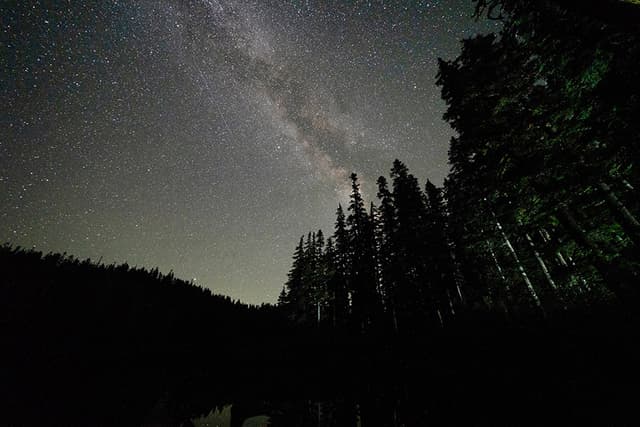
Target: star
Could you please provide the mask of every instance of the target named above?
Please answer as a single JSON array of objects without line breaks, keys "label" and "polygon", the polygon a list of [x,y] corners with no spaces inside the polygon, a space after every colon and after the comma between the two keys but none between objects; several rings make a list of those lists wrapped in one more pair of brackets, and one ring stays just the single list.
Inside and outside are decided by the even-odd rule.
[{"label": "star", "polygon": [[252,303],[273,302],[286,278],[292,252],[299,236],[310,230],[332,231],[336,205],[349,195],[349,174],[354,171],[361,177],[364,194],[373,197],[376,177],[387,173],[394,158],[403,159],[415,175],[440,184],[447,173],[447,149],[453,132],[441,118],[445,107],[435,83],[438,57],[453,59],[459,52],[461,38],[497,29],[497,23],[473,21],[471,0],[444,0],[436,2],[282,2],[211,0],[180,2],[142,2],[123,0],[116,2],[19,2],[0,6],[3,18],[0,63],[3,70],[0,140],[0,242],[113,262],[121,262],[173,272],[213,291]]}]

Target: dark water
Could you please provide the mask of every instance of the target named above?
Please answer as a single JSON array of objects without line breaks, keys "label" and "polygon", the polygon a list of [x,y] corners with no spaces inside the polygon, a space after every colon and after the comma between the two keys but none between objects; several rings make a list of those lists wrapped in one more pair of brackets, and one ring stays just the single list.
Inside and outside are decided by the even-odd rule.
[{"label": "dark water", "polygon": [[638,425],[637,404],[640,354],[637,328],[616,328],[587,333],[581,330],[565,332],[510,330],[497,333],[490,331],[458,334],[454,331],[405,341],[385,341],[378,338],[313,341],[304,347],[299,339],[284,336],[286,350],[275,351],[272,342],[251,341],[240,351],[225,346],[228,341],[213,341],[207,352],[192,348],[149,353],[113,350],[101,355],[99,348],[81,354],[41,352],[34,345],[31,352],[2,353],[0,368],[0,425],[24,425],[233,426],[346,426],[379,427],[459,425]]},{"label": "dark water", "polygon": [[178,375],[149,361],[120,365],[105,361],[98,369],[96,364],[70,366],[60,361],[29,371],[4,370],[0,425],[120,425],[143,426],[335,426],[521,425],[635,425],[638,375],[631,367],[637,363],[637,352],[610,352],[617,345],[609,340],[601,340],[588,351],[571,351],[558,345],[540,346],[539,342],[529,345],[511,343],[488,352],[481,348],[455,347],[446,359],[421,355],[413,360],[353,360],[348,367],[314,367],[316,361],[303,368],[248,366],[242,371],[218,364],[198,374],[185,365]]}]

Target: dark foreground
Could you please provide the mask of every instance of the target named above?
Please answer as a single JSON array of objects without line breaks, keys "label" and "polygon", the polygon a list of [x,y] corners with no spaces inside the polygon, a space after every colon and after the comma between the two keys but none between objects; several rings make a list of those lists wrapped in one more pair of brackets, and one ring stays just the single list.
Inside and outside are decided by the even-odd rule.
[{"label": "dark foreground", "polygon": [[0,257],[3,274],[0,288],[2,352],[0,358],[0,425],[186,425],[215,409],[231,404],[232,425],[240,426],[246,417],[268,415],[273,426],[386,426],[461,425],[637,425],[638,331],[635,317],[615,306],[568,312],[545,319],[509,321],[491,313],[469,312],[445,328],[425,328],[421,333],[403,336],[386,332],[364,336],[289,325],[272,306],[250,307],[219,297],[181,281],[145,271],[87,263],[3,248]]}]

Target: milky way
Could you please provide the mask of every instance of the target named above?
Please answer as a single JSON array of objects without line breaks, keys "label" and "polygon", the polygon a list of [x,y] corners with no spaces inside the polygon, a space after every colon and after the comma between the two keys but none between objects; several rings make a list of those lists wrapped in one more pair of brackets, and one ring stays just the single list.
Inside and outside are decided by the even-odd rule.
[{"label": "milky way", "polygon": [[346,200],[349,191],[348,174],[358,172],[368,199],[375,195],[375,178],[388,172],[394,158],[401,158],[420,179],[441,182],[448,170],[447,150],[452,131],[441,118],[444,108],[435,80],[438,57],[455,58],[462,38],[497,29],[494,24],[473,22],[471,0],[400,2],[235,1],[226,0],[70,1],[2,2],[0,170],[0,241],[47,251],[66,252],[82,258],[159,268],[246,302],[274,301],[286,277],[292,251],[300,235],[318,227],[331,232],[336,205]]}]

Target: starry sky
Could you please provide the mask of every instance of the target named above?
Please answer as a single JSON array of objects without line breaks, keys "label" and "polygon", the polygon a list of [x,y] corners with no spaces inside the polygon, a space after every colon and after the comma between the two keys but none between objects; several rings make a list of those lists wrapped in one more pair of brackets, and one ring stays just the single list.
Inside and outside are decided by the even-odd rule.
[{"label": "starry sky", "polygon": [[274,302],[284,282],[298,237],[313,229],[332,231],[336,205],[348,199],[350,172],[358,172],[366,199],[374,197],[376,177],[387,174],[395,157],[404,161],[418,178],[441,183],[447,172],[447,150],[452,131],[442,118],[445,107],[435,83],[438,56],[449,60],[457,56],[462,38],[497,30],[496,23],[473,21],[471,0],[396,1],[174,0],[5,0],[0,2],[0,242],[100,260],[160,269],[248,303]]}]

